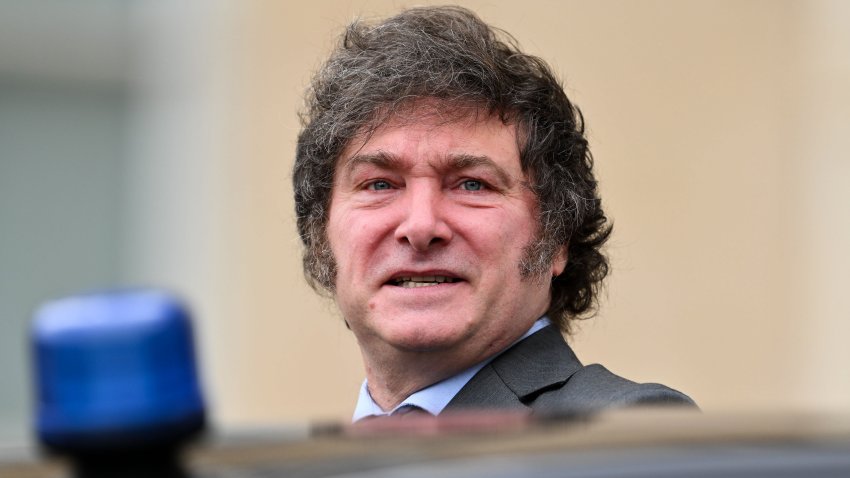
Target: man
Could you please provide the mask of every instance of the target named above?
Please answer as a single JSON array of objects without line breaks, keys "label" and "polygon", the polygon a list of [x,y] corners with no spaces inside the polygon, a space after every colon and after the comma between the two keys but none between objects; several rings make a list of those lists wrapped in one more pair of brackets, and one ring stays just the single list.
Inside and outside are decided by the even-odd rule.
[{"label": "man", "polygon": [[377,24],[353,23],[311,84],[298,143],[294,177],[298,229],[305,247],[304,272],[313,288],[331,293],[360,345],[366,374],[354,419],[418,409],[433,414],[465,408],[513,409],[549,413],[587,413],[611,407],[644,404],[694,404],[687,396],[658,384],[637,384],[614,375],[600,365],[582,366],[562,337],[574,320],[593,314],[597,291],[609,268],[600,249],[612,231],[601,208],[581,117],[543,60],[521,53],[511,38],[489,27],[469,11],[458,7],[414,8]]}]

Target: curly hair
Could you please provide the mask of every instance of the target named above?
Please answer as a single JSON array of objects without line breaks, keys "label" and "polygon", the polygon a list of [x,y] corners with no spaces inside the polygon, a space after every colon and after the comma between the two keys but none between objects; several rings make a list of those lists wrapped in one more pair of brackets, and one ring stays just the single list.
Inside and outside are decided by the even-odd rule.
[{"label": "curly hair", "polygon": [[349,142],[360,135],[372,133],[398,111],[418,100],[436,100],[448,112],[470,107],[517,127],[521,166],[539,203],[537,237],[527,246],[520,267],[524,277],[532,277],[548,270],[557,254],[566,246],[568,261],[564,272],[552,280],[548,317],[567,333],[573,320],[592,316],[598,305],[597,295],[610,266],[601,249],[612,229],[602,209],[580,111],[569,100],[559,82],[542,59],[521,52],[516,41],[506,32],[490,27],[470,11],[459,7],[425,7],[410,9],[379,23],[356,21],[348,26],[334,52],[314,77],[306,96],[293,174],[298,232],[304,245],[303,265],[306,279],[315,290],[334,293],[336,265],[327,240],[326,229],[336,161]]}]

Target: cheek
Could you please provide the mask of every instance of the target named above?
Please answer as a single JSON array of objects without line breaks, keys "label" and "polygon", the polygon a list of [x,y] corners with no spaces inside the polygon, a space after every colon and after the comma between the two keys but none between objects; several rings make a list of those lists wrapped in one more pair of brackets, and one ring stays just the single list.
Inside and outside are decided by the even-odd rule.
[{"label": "cheek", "polygon": [[337,261],[340,259],[341,248],[344,244],[341,240],[340,228],[332,217],[328,222],[326,230],[327,238],[327,243],[330,248],[333,255]]},{"label": "cheek", "polygon": [[337,262],[340,273],[344,274],[359,265],[361,266],[372,261],[380,246],[380,242],[385,238],[388,227],[386,221],[376,215],[361,211],[339,211],[329,219],[328,229],[329,243],[333,254]]},{"label": "cheek", "polygon": [[344,212],[332,209],[328,222],[327,232],[329,245],[333,256],[336,262],[339,275],[345,275],[350,268],[350,259],[352,256],[352,245],[357,243],[352,237],[344,232],[351,229],[350,224],[350,216]]},{"label": "cheek", "polygon": [[533,238],[534,234],[535,223],[527,218],[525,213],[521,214],[501,214],[490,217],[483,217],[478,221],[471,223],[468,229],[475,238],[475,243],[491,251],[499,251],[506,256],[494,257],[495,260],[505,259],[519,255]]}]

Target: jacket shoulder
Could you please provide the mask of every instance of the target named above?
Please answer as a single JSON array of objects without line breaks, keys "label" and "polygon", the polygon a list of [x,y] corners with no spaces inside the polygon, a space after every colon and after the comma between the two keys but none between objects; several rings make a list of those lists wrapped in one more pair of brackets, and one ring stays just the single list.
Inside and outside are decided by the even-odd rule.
[{"label": "jacket shoulder", "polygon": [[696,407],[694,401],[681,392],[657,383],[637,383],[618,376],[598,363],[580,368],[562,386],[556,389],[543,390],[530,405],[536,412],[575,413],[590,413],[607,409],[637,406],[681,406]]}]

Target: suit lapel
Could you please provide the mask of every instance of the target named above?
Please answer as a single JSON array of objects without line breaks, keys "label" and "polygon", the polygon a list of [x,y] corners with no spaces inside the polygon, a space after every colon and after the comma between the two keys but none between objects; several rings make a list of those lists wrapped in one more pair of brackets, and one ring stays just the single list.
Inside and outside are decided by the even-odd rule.
[{"label": "suit lapel", "polygon": [[446,409],[478,408],[527,409],[527,404],[543,391],[563,385],[582,366],[555,326],[550,325],[518,343],[497,357],[478,372],[450,402]]}]

